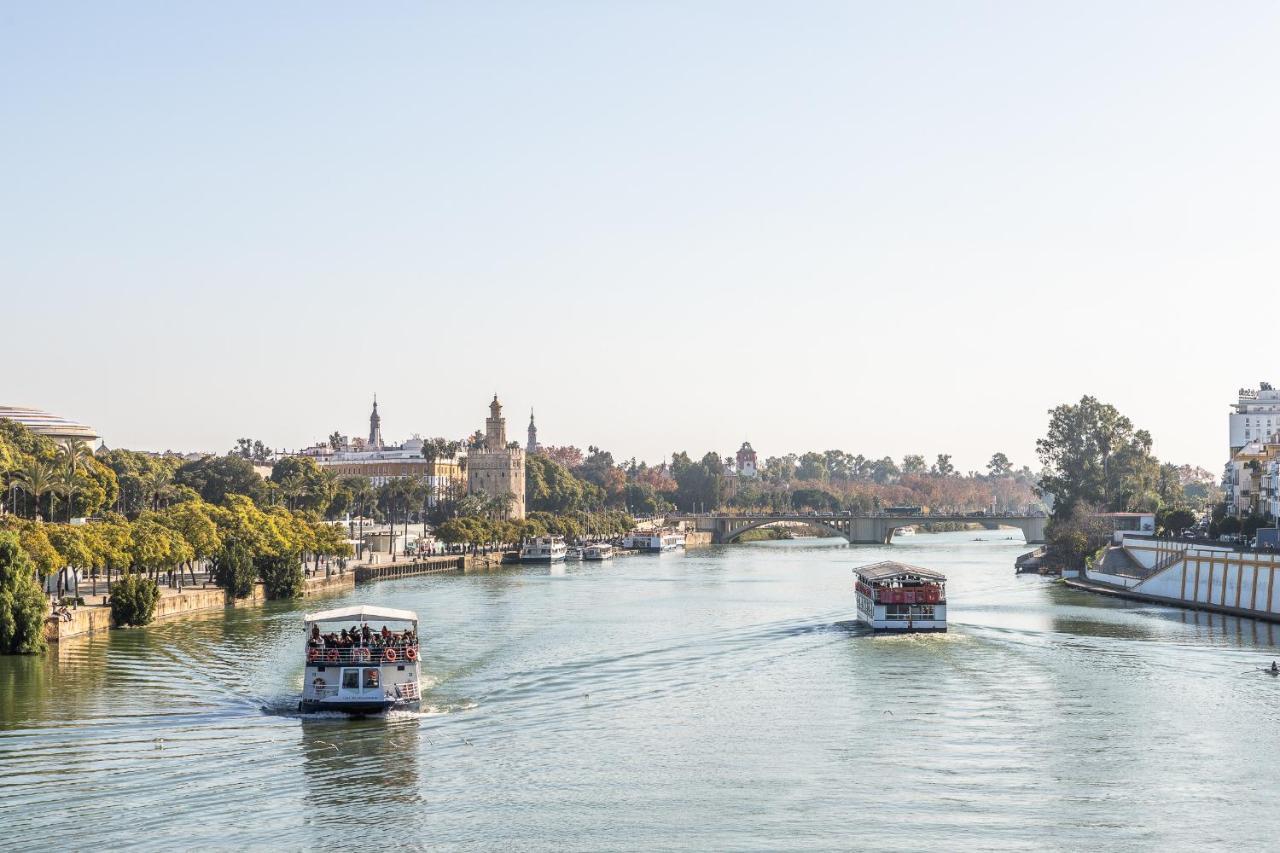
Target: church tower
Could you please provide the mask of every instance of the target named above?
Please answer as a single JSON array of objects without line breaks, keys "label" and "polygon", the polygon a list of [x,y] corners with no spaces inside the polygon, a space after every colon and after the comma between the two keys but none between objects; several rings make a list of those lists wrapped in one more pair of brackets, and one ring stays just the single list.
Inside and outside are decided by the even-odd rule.
[{"label": "church tower", "polygon": [[382,449],[383,443],[380,427],[381,420],[377,409],[376,394],[374,395],[373,407],[370,419],[370,429],[368,442],[368,446],[372,449]]},{"label": "church tower", "polygon": [[530,419],[528,429],[528,434],[526,452],[528,454],[533,454],[537,452],[539,448],[537,440],[537,429],[535,423],[533,410],[531,409]]}]

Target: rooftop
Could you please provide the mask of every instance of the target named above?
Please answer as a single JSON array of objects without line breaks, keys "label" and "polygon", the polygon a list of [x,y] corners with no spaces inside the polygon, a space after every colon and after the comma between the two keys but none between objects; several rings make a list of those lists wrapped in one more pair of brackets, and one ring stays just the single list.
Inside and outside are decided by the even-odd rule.
[{"label": "rooftop", "polygon": [[308,624],[319,622],[344,622],[350,620],[358,622],[365,622],[370,620],[411,622],[417,624],[417,615],[412,611],[365,605],[353,606],[306,614],[303,620]]},{"label": "rooftop", "polygon": [[0,406],[0,419],[9,419],[21,424],[34,433],[57,439],[79,438],[87,442],[92,442],[100,437],[95,430],[86,425],[34,408],[11,406]]},{"label": "rooftop", "polygon": [[945,576],[941,573],[933,570],[893,561],[885,561],[856,568],[853,571],[864,579],[870,581],[884,580],[904,575],[909,575],[941,581],[945,581]]}]

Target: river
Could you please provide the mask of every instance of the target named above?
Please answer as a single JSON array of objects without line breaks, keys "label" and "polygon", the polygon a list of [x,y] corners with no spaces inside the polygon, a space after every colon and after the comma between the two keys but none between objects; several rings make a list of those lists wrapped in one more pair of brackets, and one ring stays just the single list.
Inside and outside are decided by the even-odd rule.
[{"label": "river", "polygon": [[[41,657],[0,658],[0,848],[245,847],[367,849],[381,845],[454,849],[1067,849],[1150,850],[1207,845],[1260,850],[1280,838],[1273,779],[1280,762],[1280,681],[1250,669],[1276,657],[1277,629],[1264,623],[1125,602],[1070,590],[1046,578],[1013,575],[1013,559],[1027,547],[999,532],[920,535],[888,547],[846,546],[839,539],[766,542],[586,564],[404,579],[301,603],[232,610],[69,642]],[[415,609],[422,620],[425,711],[381,720],[350,721],[293,714],[301,679],[301,613],[355,601]],[[951,631],[941,635],[874,637],[855,625],[850,568],[889,557],[947,573]]]}]

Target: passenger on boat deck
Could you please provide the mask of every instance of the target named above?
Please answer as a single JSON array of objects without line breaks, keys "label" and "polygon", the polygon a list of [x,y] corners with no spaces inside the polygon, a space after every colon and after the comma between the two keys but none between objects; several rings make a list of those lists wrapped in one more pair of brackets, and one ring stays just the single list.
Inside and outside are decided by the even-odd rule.
[{"label": "passenger on boat deck", "polygon": [[392,631],[391,633],[385,624],[381,628],[380,634],[384,644],[388,643],[392,637]]},{"label": "passenger on boat deck", "polygon": [[309,641],[309,645],[312,647],[319,647],[323,645],[323,639],[320,634],[318,626],[313,626],[312,629]]},{"label": "passenger on boat deck", "polygon": [[361,637],[365,645],[369,645],[371,639],[372,633],[367,623],[365,623],[361,630]]}]

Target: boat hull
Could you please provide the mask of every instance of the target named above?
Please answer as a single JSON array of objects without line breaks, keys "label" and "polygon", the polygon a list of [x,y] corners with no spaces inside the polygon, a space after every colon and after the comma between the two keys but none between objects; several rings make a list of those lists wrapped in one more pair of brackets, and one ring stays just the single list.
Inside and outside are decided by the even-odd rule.
[{"label": "boat hull", "polygon": [[553,556],[521,556],[518,560],[522,563],[536,563],[547,564],[565,562],[567,556],[563,555],[555,555]]},{"label": "boat hull", "polygon": [[304,713],[339,713],[354,717],[381,716],[392,710],[404,710],[415,711],[419,709],[419,701],[410,701],[356,699],[358,700],[302,700],[300,710]]}]

